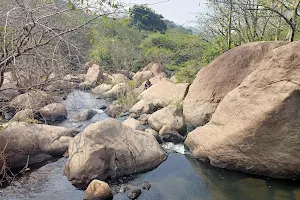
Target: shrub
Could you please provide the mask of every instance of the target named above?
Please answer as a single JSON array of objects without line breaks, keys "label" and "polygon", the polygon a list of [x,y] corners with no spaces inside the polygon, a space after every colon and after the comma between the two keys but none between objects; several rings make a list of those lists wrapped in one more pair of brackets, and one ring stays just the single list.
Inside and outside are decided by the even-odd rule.
[{"label": "shrub", "polygon": [[121,108],[122,111],[129,111],[138,101],[138,95],[136,93],[132,92],[127,92],[125,95],[117,99],[117,103]]}]

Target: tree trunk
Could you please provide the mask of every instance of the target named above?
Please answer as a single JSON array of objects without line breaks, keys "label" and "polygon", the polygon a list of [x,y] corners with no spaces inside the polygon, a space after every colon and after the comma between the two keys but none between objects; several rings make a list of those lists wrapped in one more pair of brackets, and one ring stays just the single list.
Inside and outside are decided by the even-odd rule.
[{"label": "tree trunk", "polygon": [[294,11],[293,9],[292,14],[290,20],[289,30],[288,37],[288,41],[293,42],[294,40],[297,24],[297,20],[298,14],[297,14],[299,6],[300,6],[300,0],[299,0],[295,6]]},{"label": "tree trunk", "polygon": [[289,42],[293,42],[295,37],[296,27],[297,26],[292,25],[291,27],[290,25],[288,36],[287,34],[287,39]]},{"label": "tree trunk", "polygon": [[231,47],[232,39],[231,40],[232,25],[232,16],[233,8],[233,4],[232,0],[228,1],[230,2],[229,19],[228,20],[228,28],[227,39],[228,51]]},{"label": "tree trunk", "polygon": [[0,71],[0,89],[2,87],[4,80],[4,68],[1,68]]}]

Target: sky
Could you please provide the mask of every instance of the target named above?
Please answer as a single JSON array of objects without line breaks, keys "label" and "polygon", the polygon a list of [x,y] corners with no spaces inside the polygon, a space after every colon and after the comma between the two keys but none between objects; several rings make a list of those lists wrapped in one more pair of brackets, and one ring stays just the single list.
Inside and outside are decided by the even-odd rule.
[{"label": "sky", "polygon": [[171,20],[180,25],[187,26],[193,26],[194,22],[196,21],[196,17],[197,13],[202,12],[205,10],[205,4],[200,0],[168,0],[170,1],[164,0],[123,0],[124,3],[137,4],[146,4],[153,9],[158,13],[163,15],[165,19]]}]

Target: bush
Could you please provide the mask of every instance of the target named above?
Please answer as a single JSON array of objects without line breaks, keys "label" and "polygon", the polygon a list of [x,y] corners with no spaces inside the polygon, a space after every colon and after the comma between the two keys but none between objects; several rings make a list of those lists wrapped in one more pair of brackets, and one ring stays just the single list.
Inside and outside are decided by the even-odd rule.
[{"label": "bush", "polygon": [[196,76],[199,70],[197,69],[199,68],[189,67],[185,67],[187,68],[182,68],[178,71],[175,74],[177,84],[178,83],[192,83]]},{"label": "bush", "polygon": [[203,44],[202,44],[204,51],[203,49],[202,60],[202,64],[206,65],[212,62],[215,58],[223,53],[227,49],[227,45],[226,40],[223,39],[225,38],[217,37],[216,39],[209,42],[203,42]]},{"label": "bush", "polygon": [[144,37],[146,33],[137,29],[137,28],[129,26],[128,22],[126,20],[118,19],[115,20],[111,19],[102,19],[97,21],[90,30],[88,35],[90,39],[92,46],[89,53],[89,59],[97,61],[106,71],[115,71],[123,69],[133,70],[133,71],[140,67],[143,63],[144,58],[140,49],[139,50],[139,45]]},{"label": "bush", "polygon": [[138,101],[138,95],[136,93],[132,92],[127,92],[125,95],[117,99],[117,103],[121,108],[122,111],[129,111]]}]

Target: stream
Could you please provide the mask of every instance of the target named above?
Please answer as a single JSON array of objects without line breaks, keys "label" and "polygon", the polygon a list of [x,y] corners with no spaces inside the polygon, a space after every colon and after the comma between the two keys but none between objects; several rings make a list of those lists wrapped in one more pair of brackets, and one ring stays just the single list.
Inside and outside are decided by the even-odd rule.
[{"label": "stream", "polygon": [[[195,160],[185,148],[183,144],[175,145],[171,143],[167,143],[162,146],[168,153],[168,159],[155,169],[151,171],[122,179],[110,184],[113,190],[117,191],[122,183],[133,185],[139,185],[143,181],[149,181],[153,187],[148,191],[143,190],[139,200],[242,200],[300,200],[300,181],[274,179],[221,169],[213,167],[206,163]],[[0,190],[0,200],[83,200],[83,191],[75,188],[67,179],[63,174],[66,158],[54,158],[48,161],[32,167],[30,171],[26,173],[15,181],[9,186]],[[82,130],[91,123],[102,120],[109,117],[100,109],[101,105],[106,105],[105,99],[97,99],[89,93],[76,90],[69,94],[64,102],[69,116],[88,108],[93,109],[98,112],[92,119],[82,122],[72,122],[68,120],[58,125],[69,128],[74,128]],[[126,194],[115,194],[113,200],[128,200]]]}]

